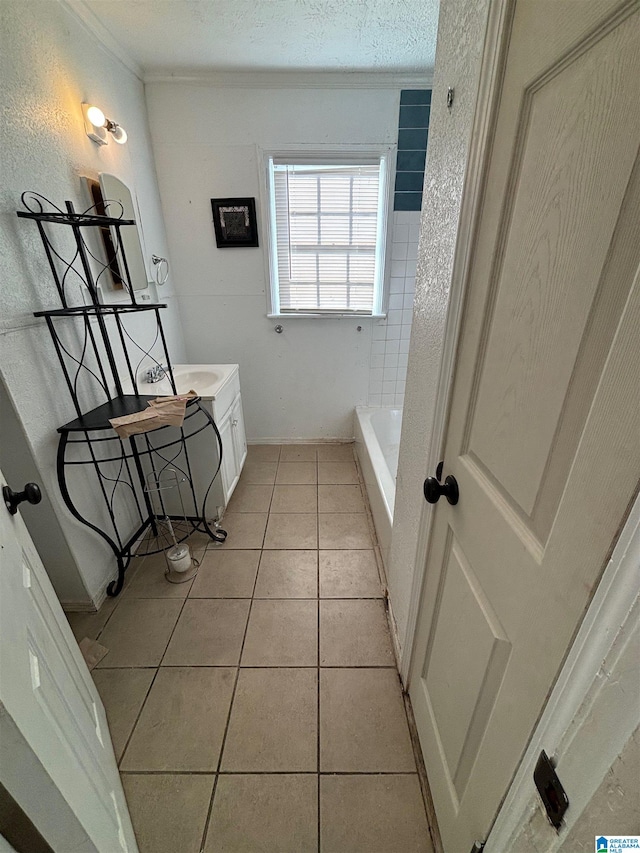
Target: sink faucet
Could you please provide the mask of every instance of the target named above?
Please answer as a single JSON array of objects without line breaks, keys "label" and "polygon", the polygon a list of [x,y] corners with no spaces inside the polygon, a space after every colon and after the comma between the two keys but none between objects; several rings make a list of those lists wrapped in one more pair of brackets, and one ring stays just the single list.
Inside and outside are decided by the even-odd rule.
[{"label": "sink faucet", "polygon": [[165,366],[157,364],[152,367],[147,369],[145,376],[145,381],[148,383],[155,383],[161,380],[167,374],[167,370]]}]

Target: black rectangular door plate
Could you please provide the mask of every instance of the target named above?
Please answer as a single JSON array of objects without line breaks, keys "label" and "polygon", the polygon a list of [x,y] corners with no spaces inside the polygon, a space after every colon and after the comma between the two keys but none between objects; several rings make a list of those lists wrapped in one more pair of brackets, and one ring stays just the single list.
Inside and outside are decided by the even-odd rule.
[{"label": "black rectangular door plate", "polygon": [[563,818],[569,805],[569,800],[566,793],[546,752],[542,750],[534,771],[534,782],[544,805],[550,823],[557,829],[561,826]]}]

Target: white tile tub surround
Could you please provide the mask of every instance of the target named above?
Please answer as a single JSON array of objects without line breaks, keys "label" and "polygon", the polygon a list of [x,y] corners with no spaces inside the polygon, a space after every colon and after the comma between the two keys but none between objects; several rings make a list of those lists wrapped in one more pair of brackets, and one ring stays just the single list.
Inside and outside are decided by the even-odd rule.
[{"label": "white tile tub surround", "polygon": [[396,486],[396,479],[402,419],[402,408],[392,408],[356,407],[354,421],[355,443],[356,452],[364,480],[384,565],[387,570],[391,543]]},{"label": "white tile tub surround", "polygon": [[393,218],[391,249],[391,272],[387,319],[374,321],[372,336],[368,402],[370,406],[403,406],[404,393],[412,319],[419,234],[420,211],[394,211]]}]

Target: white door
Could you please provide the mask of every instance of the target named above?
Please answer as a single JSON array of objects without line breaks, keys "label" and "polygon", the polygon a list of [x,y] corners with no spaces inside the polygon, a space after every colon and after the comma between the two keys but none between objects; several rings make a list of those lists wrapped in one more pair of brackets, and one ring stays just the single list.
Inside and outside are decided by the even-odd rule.
[{"label": "white door", "polygon": [[[0,780],[56,853],[95,853],[135,853],[137,849],[107,726],[104,708],[50,582],[19,512],[12,516],[2,500],[0,514]],[[6,485],[0,471],[0,485]]]},{"label": "white door", "polygon": [[488,832],[637,489],[640,472],[640,16],[638,3],[609,0],[523,0],[515,5],[463,317],[447,430],[444,471],[457,479],[461,498],[455,507],[441,497],[435,513],[410,676],[410,693],[446,853],[465,853]]}]

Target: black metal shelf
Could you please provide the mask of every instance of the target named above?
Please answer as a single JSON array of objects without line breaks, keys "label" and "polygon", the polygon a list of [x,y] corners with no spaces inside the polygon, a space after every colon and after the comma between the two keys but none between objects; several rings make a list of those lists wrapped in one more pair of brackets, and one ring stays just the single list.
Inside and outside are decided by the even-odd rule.
[{"label": "black metal shelf", "polygon": [[154,399],[154,396],[125,395],[121,397],[116,397],[58,428],[58,433],[112,430],[113,428],[109,422],[110,419],[122,417],[146,409],[150,400]]},{"label": "black metal shelf", "polygon": [[42,222],[89,227],[93,226],[102,227],[111,225],[115,226],[130,225],[136,225],[135,220],[132,220],[115,217],[104,216],[96,214],[56,211],[17,211],[17,217],[30,219]]},{"label": "black metal shelf", "polygon": [[[112,273],[112,264],[117,262],[119,280],[122,284],[132,305],[136,305],[135,291],[132,284],[121,232],[123,227],[135,227],[135,220],[116,216],[108,216],[97,213],[95,205],[82,212],[76,212],[72,201],[66,201],[64,211],[39,193],[26,192],[21,195],[26,210],[17,211],[18,217],[36,222],[63,308],[68,310],[67,289],[70,284],[80,284],[89,296],[89,300],[82,300],[97,308],[100,304],[98,287],[103,276],[108,280]],[[113,258],[105,260],[97,256],[83,235],[86,228],[108,230],[112,235]],[[69,259],[56,247],[56,243],[45,229],[44,224],[64,225],[71,229],[76,246],[73,256]],[[91,262],[100,269],[96,276],[92,271]],[[124,211],[120,202],[110,203],[117,204],[123,215]],[[59,236],[63,229],[53,229]]]},{"label": "black metal shelf", "polygon": [[147,303],[143,304],[136,304],[126,303],[87,305],[76,306],[59,309],[51,309],[34,312],[34,317],[52,317],[85,316],[110,315],[143,312],[167,307],[166,303]]},{"label": "black metal shelf", "polygon": [[[71,515],[106,541],[115,556],[119,576],[106,589],[110,596],[118,595],[135,548],[144,547],[143,553],[155,553],[167,547],[159,534],[163,519],[182,519],[179,542],[197,530],[220,542],[226,538],[226,532],[212,528],[207,520],[207,500],[222,460],[222,439],[211,414],[196,397],[188,402],[183,427],[164,426],[121,440],[108,421],[146,409],[154,396],[138,394],[138,372],[144,364],[162,365],[175,395],[176,388],[160,314],[166,303],[137,304],[119,227],[134,225],[136,221],[98,215],[90,209],[78,214],[68,200],[65,212],[37,193],[24,193],[22,198],[27,210],[17,212],[20,218],[35,220],[63,307],[34,312],[35,316],[45,318],[78,417],[58,428],[57,475],[62,498]],[[100,276],[110,268],[92,253],[81,231],[85,227],[112,227],[116,235],[114,243],[124,276],[122,280],[130,301],[104,305],[98,300]],[[150,476],[157,480],[170,471],[179,472],[188,494],[189,513],[177,518],[162,501],[162,515],[157,514],[148,495],[147,482]],[[209,433],[218,446],[218,464],[207,482],[209,470],[193,472],[188,445],[196,435]],[[146,324],[153,340],[146,348],[135,337],[135,330],[127,328],[126,315],[152,311],[156,323]],[[72,257],[56,246],[43,224],[68,225],[76,247]],[[87,485],[70,474],[86,468],[93,472],[92,490],[103,502],[87,507]],[[73,301],[77,301],[77,285],[84,289],[84,305],[68,306],[67,291],[74,284]],[[75,324],[59,322],[69,316],[82,320]],[[94,278],[91,262],[101,270]],[[124,394],[124,387],[133,388],[134,394]],[[215,454],[205,456],[215,466]],[[105,402],[94,406],[101,395]]]}]

